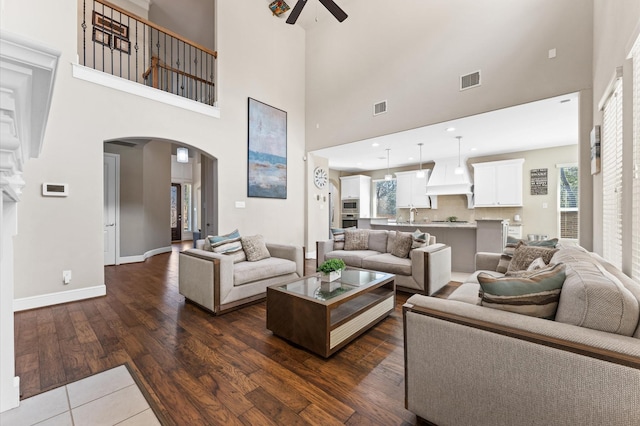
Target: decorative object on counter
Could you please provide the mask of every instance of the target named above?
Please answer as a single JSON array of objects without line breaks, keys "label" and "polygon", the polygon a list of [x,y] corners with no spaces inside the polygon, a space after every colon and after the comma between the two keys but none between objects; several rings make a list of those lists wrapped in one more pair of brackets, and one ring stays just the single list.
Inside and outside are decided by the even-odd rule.
[{"label": "decorative object on counter", "polygon": [[420,162],[419,166],[419,170],[416,173],[416,177],[420,178],[424,178],[425,177],[425,173],[422,169],[422,149],[423,143],[418,143],[419,149],[420,154],[419,155]]},{"label": "decorative object on counter", "polygon": [[457,222],[457,216],[449,216],[446,221],[449,222]]},{"label": "decorative object on counter", "polygon": [[530,185],[531,187],[531,195],[548,195],[548,168],[540,168],[538,169],[531,169],[530,173],[531,179]]},{"label": "decorative object on counter", "polygon": [[454,169],[454,173],[457,175],[461,175],[465,172],[464,171],[461,165],[461,140],[462,136],[455,136],[458,140],[458,166]]},{"label": "decorative object on counter", "polygon": [[[337,259],[329,259],[322,263],[317,269],[318,272],[322,272],[320,278],[323,283],[329,283],[338,280],[341,276],[342,272],[346,267],[345,262],[341,259]],[[328,288],[332,286],[326,286],[327,288],[322,287],[322,291],[331,291],[335,290],[335,287],[339,287],[341,283],[336,283],[339,284],[332,289]]]},{"label": "decorative object on counter", "polygon": [[515,214],[517,215],[514,215],[514,221],[516,222],[520,222],[521,220],[521,216],[519,214]]},{"label": "decorative object on counter", "polygon": [[385,174],[384,178],[387,182],[388,181],[392,180],[392,175],[390,174],[389,165],[389,159],[390,149],[388,148],[386,149],[387,153],[387,174]]}]

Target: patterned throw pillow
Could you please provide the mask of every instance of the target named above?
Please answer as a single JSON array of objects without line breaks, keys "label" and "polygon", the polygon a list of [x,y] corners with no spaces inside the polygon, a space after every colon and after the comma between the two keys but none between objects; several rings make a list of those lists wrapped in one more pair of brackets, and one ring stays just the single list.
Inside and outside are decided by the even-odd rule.
[{"label": "patterned throw pillow", "polygon": [[237,263],[246,260],[245,251],[244,253],[239,232],[237,229],[230,233],[225,235],[207,237],[211,251],[222,254],[228,255],[232,257],[234,263]]},{"label": "patterned throw pillow", "polygon": [[427,246],[430,238],[430,234],[429,233],[425,233],[421,231],[418,229],[415,230],[412,235],[413,238],[412,245],[411,249],[423,247]]},{"label": "patterned throw pillow", "polygon": [[242,237],[241,240],[242,246],[246,255],[247,260],[251,262],[257,261],[271,257],[269,252],[266,246],[264,239],[262,235],[254,235],[256,236]]},{"label": "patterned throw pillow", "polygon": [[506,273],[509,269],[509,265],[513,257],[514,252],[517,246],[524,245],[529,246],[540,247],[555,248],[558,242],[557,238],[547,240],[535,241],[526,241],[508,236],[507,238],[507,242],[496,269],[497,272]]},{"label": "patterned throw pillow", "polygon": [[345,230],[345,243],[344,250],[368,250],[368,235],[367,230],[361,229],[357,229],[353,230]]},{"label": "patterned throw pillow", "polygon": [[413,235],[409,233],[402,232],[396,231],[395,238],[391,252],[391,254],[395,256],[401,258],[407,258],[412,247],[413,239]]},{"label": "patterned throw pillow", "polygon": [[346,230],[352,230],[356,229],[355,225],[354,227],[342,228],[331,228],[331,230],[334,242],[334,250],[340,250],[344,249],[345,233]]},{"label": "patterned throw pillow", "polygon": [[540,318],[554,319],[557,308],[561,290],[566,276],[564,264],[558,263],[536,271],[524,277],[511,277],[497,278],[485,273],[479,273],[477,277],[482,290],[482,296],[481,305],[488,307]]},{"label": "patterned throw pillow", "polygon": [[542,258],[545,264],[549,263],[552,257],[558,250],[557,249],[542,247],[533,247],[520,243],[516,248],[512,259],[508,267],[507,272],[526,270],[533,261],[538,258]]}]

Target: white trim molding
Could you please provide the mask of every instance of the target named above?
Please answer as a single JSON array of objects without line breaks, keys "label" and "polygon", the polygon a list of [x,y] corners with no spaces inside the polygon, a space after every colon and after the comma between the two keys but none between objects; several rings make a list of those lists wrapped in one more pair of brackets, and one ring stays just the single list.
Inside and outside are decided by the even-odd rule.
[{"label": "white trim molding", "polygon": [[74,63],[72,63],[72,71],[73,77],[124,92],[178,107],[184,109],[200,113],[213,118],[220,118],[220,108],[211,106],[195,101],[132,81],[100,71]]},{"label": "white trim molding", "polygon": [[16,312],[71,302],[98,297],[106,295],[106,285],[98,285],[98,286],[69,290],[61,292],[47,294],[16,299],[13,302],[13,310]]},{"label": "white trim molding", "polygon": [[163,247],[151,250],[146,252],[142,255],[135,256],[119,257],[119,264],[124,264],[142,262],[148,258],[156,255],[164,253],[171,252],[172,250],[171,246]]}]

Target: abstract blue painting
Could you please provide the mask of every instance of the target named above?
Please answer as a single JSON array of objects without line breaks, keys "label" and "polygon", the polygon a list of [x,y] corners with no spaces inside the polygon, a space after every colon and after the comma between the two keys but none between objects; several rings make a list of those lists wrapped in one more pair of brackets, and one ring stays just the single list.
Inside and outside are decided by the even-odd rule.
[{"label": "abstract blue painting", "polygon": [[283,111],[249,97],[248,102],[248,197],[276,198],[287,199],[287,113]]}]

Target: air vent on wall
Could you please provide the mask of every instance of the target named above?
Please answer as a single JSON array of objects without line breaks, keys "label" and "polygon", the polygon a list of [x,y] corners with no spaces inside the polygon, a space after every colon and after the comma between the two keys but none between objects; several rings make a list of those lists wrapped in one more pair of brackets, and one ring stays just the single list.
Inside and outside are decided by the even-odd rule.
[{"label": "air vent on wall", "polygon": [[373,113],[374,116],[387,112],[387,102],[386,100],[374,104]]},{"label": "air vent on wall", "polygon": [[481,84],[480,71],[477,71],[466,75],[460,76],[460,91],[464,90],[479,86]]}]

